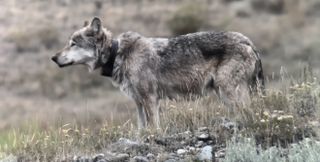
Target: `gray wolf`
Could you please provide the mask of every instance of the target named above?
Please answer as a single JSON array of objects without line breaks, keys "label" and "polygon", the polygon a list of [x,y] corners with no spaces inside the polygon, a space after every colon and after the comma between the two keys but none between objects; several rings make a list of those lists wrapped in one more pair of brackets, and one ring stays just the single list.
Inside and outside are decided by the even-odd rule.
[{"label": "gray wolf", "polygon": [[134,32],[126,32],[121,34],[116,38],[113,37],[111,32],[104,28],[100,19],[95,17],[90,24],[86,24],[83,28],[73,33],[70,40],[63,50],[52,57],[52,60],[61,67],[79,64],[86,65],[90,71],[97,69],[101,69],[101,75],[109,77],[122,91],[135,101],[137,108],[139,128],[143,128],[149,125],[159,127],[160,122],[159,115],[159,100],[167,98],[171,99],[182,98],[191,98],[206,95],[212,92],[218,95],[221,100],[229,107],[235,107],[240,104],[250,102],[250,95],[262,90],[264,85],[263,71],[259,54],[251,41],[245,36],[237,32],[201,32],[193,33],[172,38],[148,38]]}]

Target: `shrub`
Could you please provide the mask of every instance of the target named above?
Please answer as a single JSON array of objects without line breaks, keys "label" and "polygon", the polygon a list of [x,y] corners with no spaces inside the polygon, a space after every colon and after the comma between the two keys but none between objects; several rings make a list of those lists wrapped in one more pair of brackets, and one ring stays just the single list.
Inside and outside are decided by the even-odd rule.
[{"label": "shrub", "polygon": [[204,24],[204,13],[205,9],[201,6],[193,4],[191,5],[187,5],[180,8],[175,12],[174,12],[172,16],[169,20],[168,22],[168,26],[172,33],[172,34],[176,35],[180,35],[195,32],[199,30]]},{"label": "shrub", "polygon": [[30,39],[31,34],[26,31],[24,31],[20,29],[12,29],[9,33],[8,40],[11,41],[15,44],[17,52],[35,51],[36,51],[39,49],[39,45],[38,47],[37,44],[33,39]]},{"label": "shrub", "polygon": [[282,14],[285,10],[285,0],[251,0],[251,4],[254,10],[264,11],[275,14]]},{"label": "shrub", "polygon": [[58,31],[55,27],[49,26],[41,28],[39,30],[35,31],[35,35],[41,44],[45,46],[48,49],[50,49],[58,44],[59,44],[59,35]]},{"label": "shrub", "polygon": [[56,45],[60,43],[59,40],[59,35],[58,31],[55,27],[49,25],[36,29],[32,29],[32,30],[16,28],[11,29],[9,32],[7,39],[15,44],[17,52],[32,52],[39,51],[39,50],[43,45],[46,49],[50,49]]},{"label": "shrub", "polygon": [[226,150],[226,154],[224,162],[257,162],[255,161],[272,162],[276,161],[279,162],[294,162],[303,161],[314,162],[318,161],[318,157],[320,156],[320,142],[307,138],[300,142],[292,145],[287,149],[276,147],[271,147],[264,150],[260,146],[256,147],[255,141],[249,138],[242,138],[244,139],[237,140],[233,139],[232,141],[227,144]]}]

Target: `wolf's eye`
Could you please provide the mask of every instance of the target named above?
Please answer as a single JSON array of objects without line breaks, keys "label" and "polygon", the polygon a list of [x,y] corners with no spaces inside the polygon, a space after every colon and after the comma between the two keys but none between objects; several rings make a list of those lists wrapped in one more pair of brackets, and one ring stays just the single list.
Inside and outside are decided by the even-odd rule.
[{"label": "wolf's eye", "polygon": [[72,47],[76,45],[76,43],[75,42],[71,42],[70,46]]}]

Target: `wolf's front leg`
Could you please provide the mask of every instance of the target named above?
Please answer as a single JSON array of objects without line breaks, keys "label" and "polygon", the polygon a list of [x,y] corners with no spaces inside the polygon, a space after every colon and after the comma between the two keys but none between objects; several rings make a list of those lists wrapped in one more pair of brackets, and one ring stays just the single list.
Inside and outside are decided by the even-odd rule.
[{"label": "wolf's front leg", "polygon": [[137,121],[138,129],[144,129],[146,127],[147,123],[146,118],[146,114],[144,110],[143,104],[142,104],[139,102],[135,103],[137,104]]},{"label": "wolf's front leg", "polygon": [[146,126],[150,126],[150,128],[155,128],[159,129],[160,127],[160,126],[159,101],[155,99],[148,98],[144,98],[142,101],[138,102],[138,124],[139,128],[145,128]]}]

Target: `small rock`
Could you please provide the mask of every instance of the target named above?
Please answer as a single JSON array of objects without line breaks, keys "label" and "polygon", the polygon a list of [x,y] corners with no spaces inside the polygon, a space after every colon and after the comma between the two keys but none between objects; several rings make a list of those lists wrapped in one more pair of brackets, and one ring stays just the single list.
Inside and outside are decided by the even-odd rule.
[{"label": "small rock", "polygon": [[207,146],[203,147],[198,155],[198,159],[201,161],[212,161],[213,155],[212,157],[213,150],[212,146]]},{"label": "small rock", "polygon": [[189,151],[194,152],[196,151],[196,148],[194,147],[189,147]]},{"label": "small rock", "polygon": [[98,154],[96,155],[92,158],[93,160],[93,162],[105,162],[106,161],[104,157],[106,156],[103,154]]},{"label": "small rock", "polygon": [[221,125],[223,128],[228,129],[230,130],[235,128],[236,127],[236,123],[228,120],[224,120],[222,124]]},{"label": "small rock", "polygon": [[176,156],[177,158],[177,154],[172,152],[173,153],[169,153],[169,157],[175,158]]},{"label": "small rock", "polygon": [[178,149],[177,152],[178,155],[183,155],[187,153],[188,152],[184,149]]},{"label": "small rock", "polygon": [[182,133],[185,135],[190,135],[188,136],[192,135],[192,132],[191,131],[186,131]]},{"label": "small rock", "polygon": [[149,161],[146,157],[140,156],[136,156],[133,158],[133,162],[149,162]]},{"label": "small rock", "polygon": [[177,162],[177,161],[173,159],[169,159],[165,161],[163,162]]},{"label": "small rock", "polygon": [[206,127],[201,127],[197,129],[199,130],[197,131],[202,132],[206,132],[210,130]]},{"label": "small rock", "polygon": [[205,133],[202,134],[196,137],[200,140],[207,140],[209,138],[209,134]]},{"label": "small rock", "polygon": [[135,145],[140,144],[138,142],[129,140],[130,139],[122,138],[121,138],[117,141],[120,143],[130,145]]},{"label": "small rock", "polygon": [[108,149],[112,152],[119,153],[131,154],[129,155],[134,156],[140,154],[145,154],[149,152],[150,152],[150,148],[147,144],[136,141],[132,141],[128,139],[122,138],[120,138],[117,142],[110,145],[109,145]]},{"label": "small rock", "polygon": [[150,160],[154,160],[155,159],[155,155],[151,153],[148,153],[147,155],[147,159]]},{"label": "small rock", "polygon": [[123,161],[128,161],[129,159],[129,155],[127,154],[120,154],[116,155],[116,156],[111,158],[106,161],[110,162],[114,162]]},{"label": "small rock", "polygon": [[203,146],[204,142],[202,141],[198,141],[195,146],[195,147],[199,147],[198,148]]},{"label": "small rock", "polygon": [[118,154],[117,157],[120,158],[129,158],[129,155],[124,153],[125,154]]},{"label": "small rock", "polygon": [[222,149],[220,150],[215,153],[215,157],[218,158],[224,158],[225,156],[225,149]]},{"label": "small rock", "polygon": [[209,130],[207,127],[202,127],[198,129],[198,130],[195,134],[197,139],[199,140],[206,141],[210,139]]},{"label": "small rock", "polygon": [[156,160],[157,161],[164,161],[172,159],[175,160],[179,158],[179,156],[175,153],[161,153],[157,155]]},{"label": "small rock", "polygon": [[75,156],[73,158],[73,162],[89,162],[90,160],[91,159],[87,157]]},{"label": "small rock", "polygon": [[73,161],[81,160],[79,159],[82,157],[78,156],[73,156]]}]

